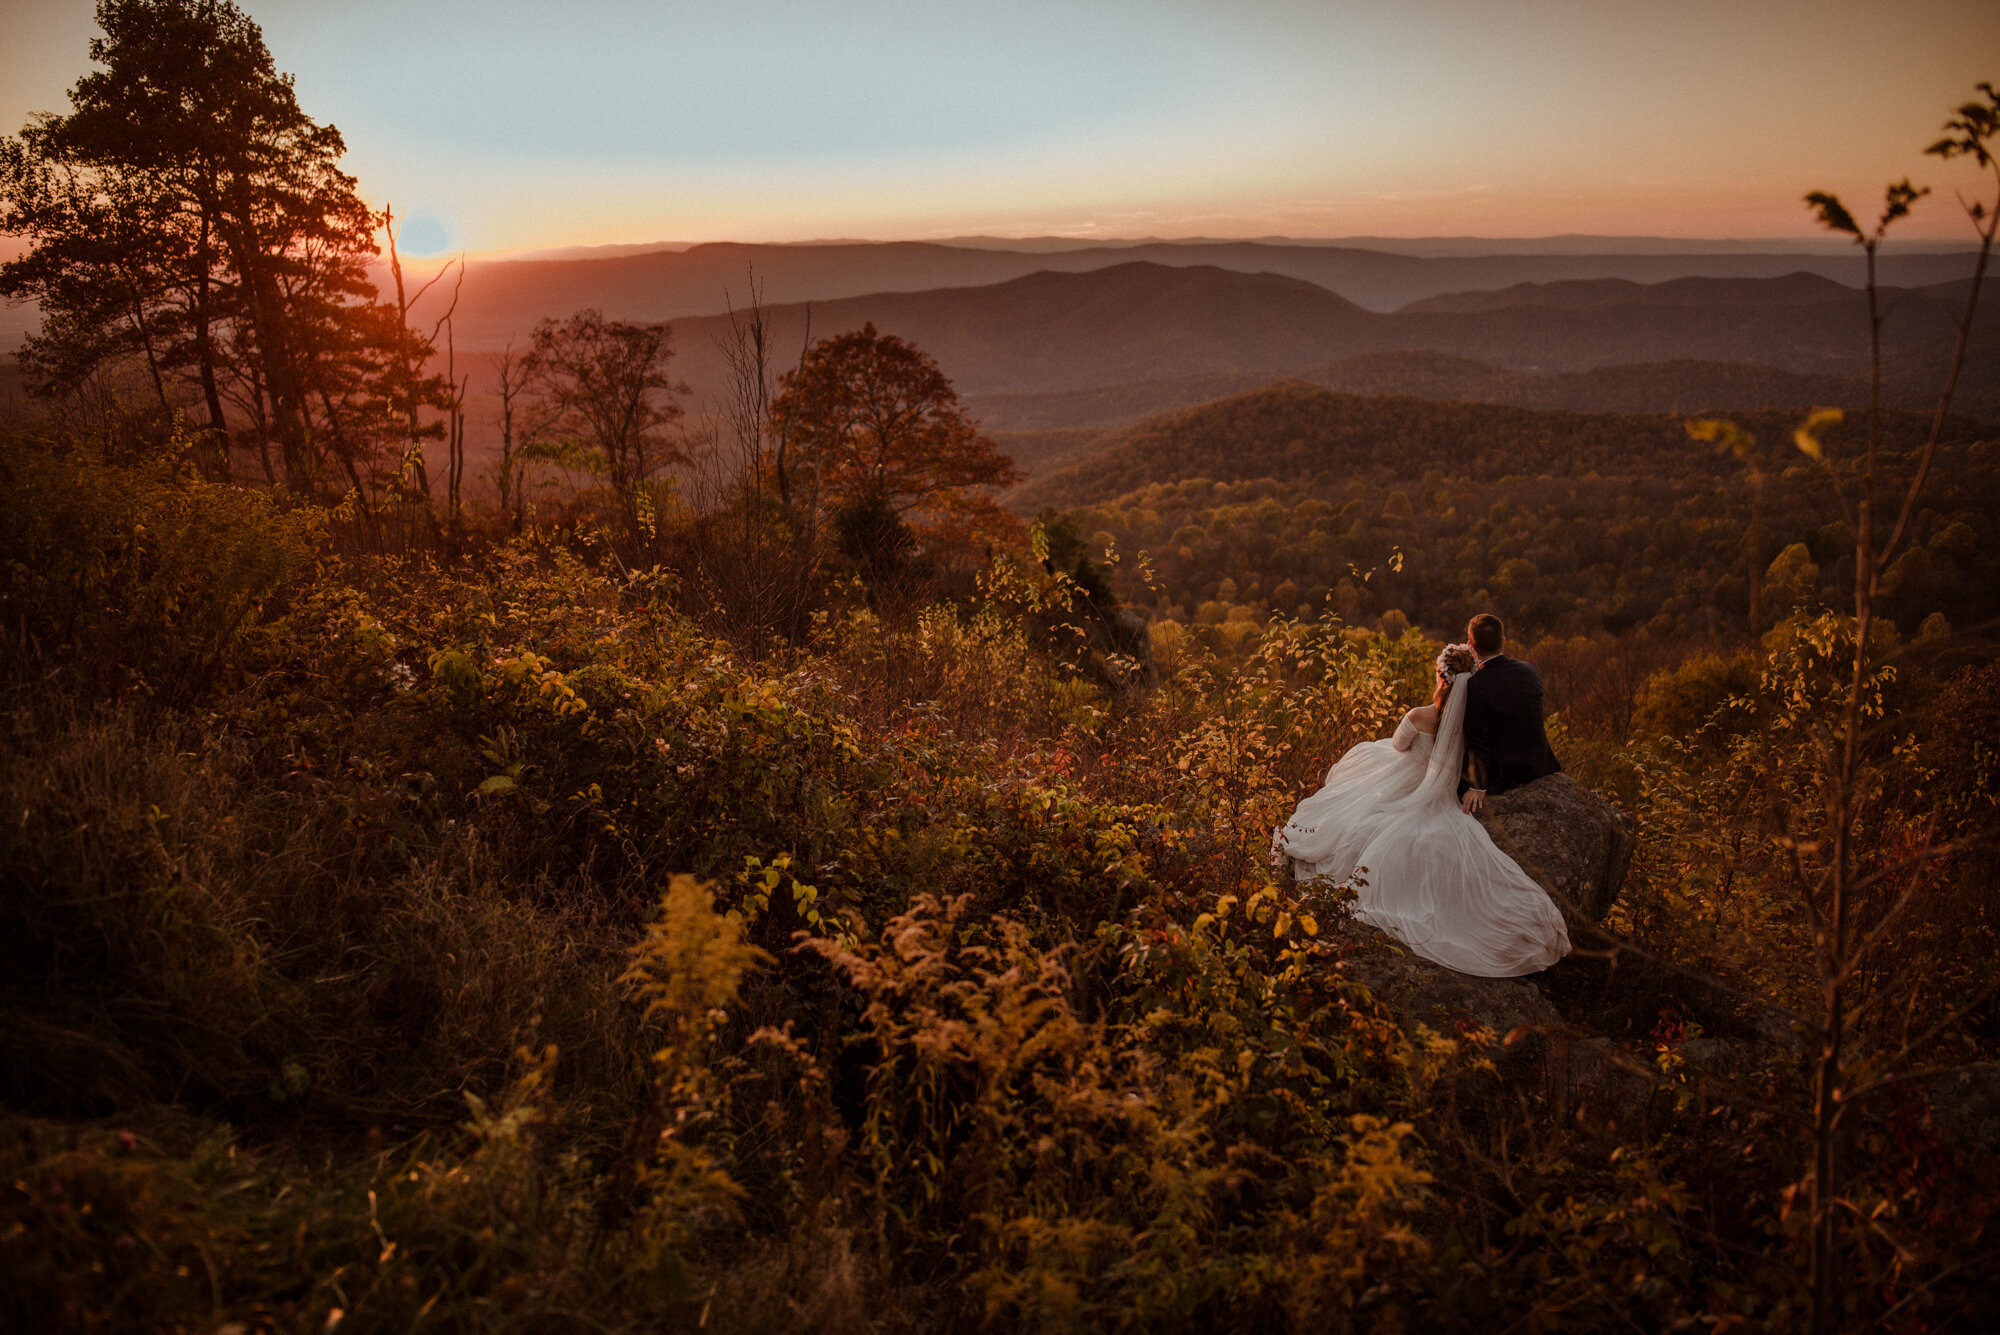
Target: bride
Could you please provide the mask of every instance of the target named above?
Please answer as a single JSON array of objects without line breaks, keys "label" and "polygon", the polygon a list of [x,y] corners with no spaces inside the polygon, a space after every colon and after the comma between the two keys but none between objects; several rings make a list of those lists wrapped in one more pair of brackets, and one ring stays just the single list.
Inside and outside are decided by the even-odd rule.
[{"label": "bride", "polygon": [[1466,685],[1477,663],[1469,646],[1451,645],[1437,657],[1437,687],[1432,703],[1407,712],[1391,738],[1358,744],[1333,765],[1321,790],[1305,799],[1273,839],[1274,856],[1290,860],[1296,877],[1353,881],[1358,895],[1354,916],[1394,936],[1418,955],[1465,974],[1511,978],[1543,970],[1570,951],[1562,915],[1544,890],[1494,844],[1481,822],[1461,809],[1456,789],[1462,762]]}]

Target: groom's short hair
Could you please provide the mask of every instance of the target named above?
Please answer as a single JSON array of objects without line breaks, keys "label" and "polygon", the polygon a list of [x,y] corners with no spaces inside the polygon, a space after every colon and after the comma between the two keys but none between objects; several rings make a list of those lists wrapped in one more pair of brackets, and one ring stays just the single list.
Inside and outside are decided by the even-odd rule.
[{"label": "groom's short hair", "polygon": [[1501,650],[1504,639],[1504,624],[1499,616],[1489,613],[1483,613],[1471,618],[1468,629],[1473,648],[1483,657],[1496,654]]}]

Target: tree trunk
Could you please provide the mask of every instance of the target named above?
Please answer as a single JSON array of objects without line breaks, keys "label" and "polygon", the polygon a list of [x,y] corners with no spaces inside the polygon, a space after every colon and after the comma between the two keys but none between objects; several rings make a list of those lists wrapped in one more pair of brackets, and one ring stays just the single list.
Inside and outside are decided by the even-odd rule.
[{"label": "tree trunk", "polygon": [[213,262],[212,228],[213,210],[204,199],[201,204],[203,215],[196,276],[196,353],[199,377],[209,418],[208,431],[215,463],[213,473],[215,480],[227,481],[230,474],[228,431],[216,373],[212,325],[211,295]]},{"label": "tree trunk", "polygon": [[293,361],[283,301],[267,257],[256,243],[251,224],[238,217],[226,235],[246,295],[258,361],[271,407],[272,427],[279,440],[288,486],[312,496],[321,493],[319,462],[305,417],[304,392]]},{"label": "tree trunk", "polygon": [[[424,459],[418,419],[418,383],[421,367],[406,364],[405,416],[409,443],[405,463],[414,471],[418,489],[427,500],[431,495],[427,469]],[[395,287],[399,326],[408,331],[408,304],[397,244],[393,212],[385,207],[381,219],[383,232],[388,244],[391,271]]]}]

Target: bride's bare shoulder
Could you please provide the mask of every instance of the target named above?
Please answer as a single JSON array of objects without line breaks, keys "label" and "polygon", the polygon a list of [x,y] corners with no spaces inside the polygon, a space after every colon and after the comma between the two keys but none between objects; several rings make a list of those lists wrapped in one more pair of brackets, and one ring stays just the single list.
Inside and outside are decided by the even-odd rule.
[{"label": "bride's bare shoulder", "polygon": [[1410,710],[1406,718],[1417,730],[1427,735],[1435,735],[1439,726],[1439,710],[1436,705],[1428,704]]}]

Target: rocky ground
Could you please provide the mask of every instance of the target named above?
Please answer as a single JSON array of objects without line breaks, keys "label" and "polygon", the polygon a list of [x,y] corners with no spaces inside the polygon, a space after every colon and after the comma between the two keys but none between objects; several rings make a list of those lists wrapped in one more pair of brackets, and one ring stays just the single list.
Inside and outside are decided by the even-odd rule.
[{"label": "rocky ground", "polygon": [[[1648,1097],[1664,1083],[1712,1087],[1719,1093],[1763,1083],[1758,1073],[1780,1066],[1797,1068],[1812,1058],[1814,1037],[1804,1024],[1780,1008],[1638,950],[1600,926],[1615,904],[1637,843],[1637,821],[1559,773],[1493,799],[1482,819],[1491,835],[1564,908],[1574,947],[1572,954],[1541,974],[1509,979],[1471,977],[1419,958],[1375,928],[1346,919],[1326,944],[1338,967],[1362,982],[1414,1033],[1420,1025],[1449,1036],[1481,1029],[1493,1036],[1490,1052],[1503,1086],[1524,1091],[1586,1090],[1599,1102],[1619,1103]],[[1917,1082],[1938,1132],[1989,1152],[2000,1152],[2000,1062],[1961,1066]],[[1662,1063],[1656,1038],[1663,1025],[1676,1036],[1669,1060]]]}]

